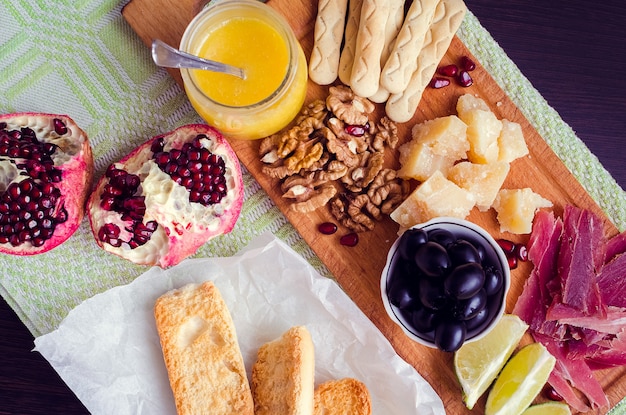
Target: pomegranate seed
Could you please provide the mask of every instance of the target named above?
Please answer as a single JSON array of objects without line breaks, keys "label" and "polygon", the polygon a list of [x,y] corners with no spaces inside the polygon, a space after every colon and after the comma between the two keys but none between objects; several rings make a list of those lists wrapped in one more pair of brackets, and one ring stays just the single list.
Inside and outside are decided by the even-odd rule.
[{"label": "pomegranate seed", "polygon": [[56,118],[54,119],[53,120],[53,125],[54,129],[57,134],[62,135],[67,134],[68,130],[65,124],[62,120]]},{"label": "pomegranate seed", "polygon": [[190,177],[191,175],[191,170],[186,167],[180,167],[178,170],[178,174],[182,177]]},{"label": "pomegranate seed", "polygon": [[348,133],[348,134],[356,137],[360,137],[364,135],[366,131],[365,126],[359,125],[347,125],[345,128],[346,133]]},{"label": "pomegranate seed", "polygon": [[509,240],[503,239],[499,239],[495,242],[500,246],[507,256],[512,255],[515,251],[515,243]]},{"label": "pomegranate seed", "polygon": [[180,184],[184,187],[188,189],[191,189],[194,183],[192,178],[188,176],[186,177],[181,178],[181,182]]},{"label": "pomegranate seed", "polygon": [[150,238],[150,236],[141,236],[137,235],[131,240],[136,242],[138,246],[144,245]]},{"label": "pomegranate seed", "polygon": [[45,240],[41,237],[34,237],[31,241],[31,245],[33,245],[35,247],[42,247],[45,242]]},{"label": "pomegranate seed", "polygon": [[211,155],[210,151],[204,148],[203,147],[200,151],[200,161],[205,162],[207,162],[209,158]]},{"label": "pomegranate seed", "polygon": [[43,146],[43,150],[44,154],[49,155],[53,155],[56,150],[57,146],[51,143],[44,143]]},{"label": "pomegranate seed", "polygon": [[345,246],[352,247],[356,246],[358,243],[359,237],[358,239],[358,234],[353,232],[342,236],[340,239],[340,244]]},{"label": "pomegranate seed", "polygon": [[548,385],[544,388],[544,394],[547,399],[554,401],[563,401],[564,399],[552,386]]},{"label": "pomegranate seed", "polygon": [[176,173],[178,167],[176,163],[170,161],[165,167],[163,170],[166,173],[170,175]]},{"label": "pomegranate seed", "polygon": [[177,149],[172,149],[169,154],[170,156],[170,160],[174,160],[175,161],[179,160],[182,154],[181,150]]},{"label": "pomegranate seed", "polygon": [[473,60],[466,56],[461,57],[461,68],[465,71],[473,71],[476,67],[476,65]]},{"label": "pomegranate seed", "polygon": [[527,247],[523,244],[516,244],[516,250],[515,248],[516,257],[521,261],[527,261],[528,259],[528,252]]},{"label": "pomegranate seed", "polygon": [[17,200],[18,205],[23,206],[24,206],[30,203],[31,201],[31,200],[30,196],[26,194],[22,194]]},{"label": "pomegranate seed", "polygon": [[16,199],[20,197],[21,193],[21,190],[19,185],[15,183],[14,183],[10,185],[6,191],[12,199]]},{"label": "pomegranate seed", "polygon": [[190,149],[188,153],[187,154],[188,160],[192,161],[196,161],[200,160],[200,152],[199,150],[194,148],[195,149]]},{"label": "pomegranate seed", "polygon": [[203,145],[201,140],[207,138],[205,135],[201,134],[194,138],[192,142],[192,146],[197,149],[199,149],[203,148]]},{"label": "pomegranate seed", "polygon": [[224,196],[226,195],[227,189],[225,183],[219,183],[215,186],[215,190],[217,191]]},{"label": "pomegranate seed", "polygon": [[21,150],[20,152],[20,148],[16,147],[12,147],[8,149],[7,155],[12,158],[16,158],[20,156]]},{"label": "pomegranate seed", "polygon": [[103,195],[102,200],[101,198],[100,206],[106,211],[112,211],[115,205],[115,198],[111,197],[107,197]]},{"label": "pomegranate seed", "polygon": [[152,232],[153,232],[157,229],[158,225],[159,224],[155,221],[150,221],[145,224],[146,228],[147,229]]},{"label": "pomegranate seed", "polygon": [[451,83],[448,79],[439,77],[436,77],[431,80],[430,85],[431,87],[435,89],[439,89],[447,86]]},{"label": "pomegranate seed", "polygon": [[55,218],[56,223],[63,223],[67,221],[69,217],[67,210],[65,208],[61,208],[63,209],[60,209]]},{"label": "pomegranate seed", "polygon": [[139,186],[141,182],[140,177],[134,174],[127,174],[124,178],[125,187],[129,192],[130,193],[134,193],[137,189]]},{"label": "pomegranate seed", "polygon": [[109,183],[108,183],[104,186],[103,191],[103,195],[109,196],[113,197],[120,196],[123,194],[122,190],[116,187]]},{"label": "pomegranate seed", "polygon": [[190,202],[199,203],[201,198],[202,193],[201,192],[196,190],[192,190],[190,193],[189,198]]},{"label": "pomegranate seed", "polygon": [[117,238],[111,238],[106,241],[106,242],[112,246],[115,247],[120,247],[122,244],[122,240]]},{"label": "pomegranate seed", "polygon": [[318,230],[323,234],[328,235],[334,234],[337,230],[338,228],[336,224],[329,222],[324,222],[318,226]]},{"label": "pomegranate seed", "polygon": [[101,227],[101,232],[104,232],[107,236],[118,237],[120,234],[120,228],[116,224],[108,223]]},{"label": "pomegranate seed", "polygon": [[438,68],[437,72],[442,75],[450,77],[455,77],[458,72],[458,68],[455,64],[451,64]]},{"label": "pomegranate seed", "polygon": [[45,183],[42,187],[41,190],[44,195],[49,195],[53,194],[55,190],[57,190],[53,185],[49,183]]},{"label": "pomegranate seed", "polygon": [[518,260],[516,256],[507,256],[507,259],[509,267],[512,270],[518,267]]},{"label": "pomegranate seed", "polygon": [[159,139],[154,140],[152,144],[151,145],[151,149],[152,153],[158,153],[163,151],[164,146],[164,142],[163,138],[159,138]]},{"label": "pomegranate seed", "polygon": [[473,84],[473,80],[469,73],[465,70],[460,72],[457,78],[458,83],[462,86],[464,87],[468,87],[472,85]]}]

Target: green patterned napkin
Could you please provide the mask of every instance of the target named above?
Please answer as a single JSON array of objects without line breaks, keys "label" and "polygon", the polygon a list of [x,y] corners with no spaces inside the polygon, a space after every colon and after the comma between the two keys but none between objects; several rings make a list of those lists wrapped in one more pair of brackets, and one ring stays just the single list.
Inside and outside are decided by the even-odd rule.
[{"label": "green patterned napkin", "polygon": [[[201,121],[190,105],[183,91],[166,72],[153,64],[148,50],[121,15],[123,4],[118,0],[88,0],[65,2],[50,0],[0,0],[0,91],[0,112],[5,113],[26,111],[69,114],[88,134],[94,151],[97,179],[107,166],[152,136],[188,123]],[[32,333],[37,336],[53,331],[69,311],[84,300],[115,286],[128,283],[147,270],[100,250],[93,239],[86,219],[80,229],[63,245],[43,255],[22,258],[5,255],[0,257],[0,292]],[[620,230],[626,229],[626,198],[624,192],[570,128],[531,85],[472,14],[468,13],[458,34],[461,39],[491,74]],[[240,219],[232,233],[210,242],[201,248],[196,257],[231,256],[255,237],[269,230],[286,242],[325,275],[331,275],[252,177],[245,171],[246,201]]]}]

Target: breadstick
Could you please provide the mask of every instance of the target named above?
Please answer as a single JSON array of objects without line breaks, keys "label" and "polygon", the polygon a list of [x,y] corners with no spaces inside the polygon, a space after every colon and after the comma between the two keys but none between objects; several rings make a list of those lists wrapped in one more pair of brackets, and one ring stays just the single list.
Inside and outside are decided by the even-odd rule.
[{"label": "breadstick", "polygon": [[338,75],[340,80],[346,85],[350,86],[350,80],[355,54],[357,37],[359,28],[362,0],[349,0],[348,12],[348,16],[345,28],[345,35],[344,46],[340,58]]},{"label": "breadstick", "polygon": [[414,0],[409,9],[403,25],[388,59],[384,65],[381,75],[381,84],[389,91],[393,94],[402,92],[407,86],[412,74],[415,70],[417,65],[418,56],[423,46],[426,34],[430,28],[439,0]]},{"label": "breadstick", "polygon": [[423,48],[418,58],[418,65],[410,80],[406,90],[398,94],[392,94],[386,104],[386,112],[390,119],[396,122],[405,122],[411,119],[417,109],[423,93],[435,72],[440,61],[448,49],[453,38],[462,21],[467,9],[463,0],[442,0],[436,10],[432,25],[426,36]]},{"label": "breadstick", "polygon": [[326,85],[334,82],[337,77],[339,64],[341,45],[344,32],[344,25],[348,0],[319,0],[318,9],[314,32],[314,43],[310,58],[309,69],[309,75],[312,80],[320,85]]},{"label": "breadstick", "polygon": [[[382,52],[380,61],[382,67],[388,59],[394,43],[396,39],[404,21],[404,0],[390,0],[390,9],[387,21],[385,25],[385,44]],[[382,103],[388,99],[390,92],[379,83],[379,89],[375,94],[369,97],[370,100],[377,103]]]},{"label": "breadstick", "polygon": [[377,92],[379,84],[381,67],[380,62],[381,53],[384,46],[384,36],[380,35],[381,28],[384,28],[386,23],[389,12],[389,0],[363,0],[360,19],[359,29],[357,40],[355,57],[350,80],[350,86],[356,94],[362,97],[369,97]]}]

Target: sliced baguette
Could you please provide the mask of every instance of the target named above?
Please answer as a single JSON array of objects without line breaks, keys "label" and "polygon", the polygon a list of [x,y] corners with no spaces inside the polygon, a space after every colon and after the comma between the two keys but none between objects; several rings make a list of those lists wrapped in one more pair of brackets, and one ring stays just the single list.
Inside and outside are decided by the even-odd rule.
[{"label": "sliced baguette", "polygon": [[310,334],[304,325],[291,328],[277,339],[264,344],[258,349],[257,358],[252,369],[252,391],[256,415],[312,415],[314,403],[314,348]]},{"label": "sliced baguette", "polygon": [[371,415],[371,401],[369,392],[364,383],[352,378],[345,378],[341,379],[328,381],[319,385],[314,394],[314,415]]},{"label": "sliced baguette", "polygon": [[155,318],[171,387],[173,392],[178,415],[198,415],[202,414],[223,415],[238,414],[253,415],[254,410],[251,392],[247,377],[232,318],[222,297],[215,285],[211,281],[200,284],[189,284],[177,290],[170,291],[159,298],[155,305]]}]

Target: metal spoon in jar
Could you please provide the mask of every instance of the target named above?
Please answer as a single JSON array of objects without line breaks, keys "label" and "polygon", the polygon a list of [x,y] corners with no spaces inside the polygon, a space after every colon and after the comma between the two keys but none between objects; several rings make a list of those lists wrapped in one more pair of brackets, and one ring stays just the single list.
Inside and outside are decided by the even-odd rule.
[{"label": "metal spoon in jar", "polygon": [[201,58],[174,48],[160,40],[157,39],[152,42],[152,56],[155,63],[159,66],[173,68],[185,68],[206,70],[233,75],[245,80],[245,71],[241,68],[214,61]]}]

